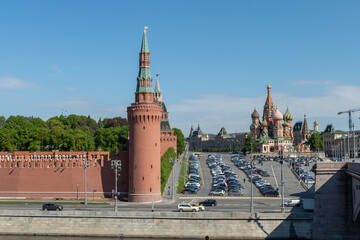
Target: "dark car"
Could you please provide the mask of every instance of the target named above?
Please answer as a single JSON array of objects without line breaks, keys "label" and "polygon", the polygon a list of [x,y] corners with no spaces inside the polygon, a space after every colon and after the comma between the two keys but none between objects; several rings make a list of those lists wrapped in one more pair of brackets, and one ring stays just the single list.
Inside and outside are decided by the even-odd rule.
[{"label": "dark car", "polygon": [[214,199],[208,199],[204,201],[199,203],[199,205],[206,206],[215,206],[217,205],[217,201]]},{"label": "dark car", "polygon": [[42,210],[46,211],[49,210],[63,211],[61,210],[63,210],[63,206],[62,205],[58,205],[54,203],[45,203],[44,205],[43,203]]}]

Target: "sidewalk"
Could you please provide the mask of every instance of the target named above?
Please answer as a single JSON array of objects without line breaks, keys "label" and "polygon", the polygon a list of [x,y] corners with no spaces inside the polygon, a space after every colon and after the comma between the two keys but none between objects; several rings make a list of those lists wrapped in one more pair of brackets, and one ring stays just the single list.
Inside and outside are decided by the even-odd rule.
[{"label": "sidewalk", "polygon": [[[172,172],[169,177],[162,196],[162,201],[165,202],[171,202],[175,201],[179,198],[180,194],[177,193],[177,186],[175,186],[175,183],[179,181],[179,179],[181,168],[183,157],[185,153],[184,151],[184,153],[180,155],[178,159],[175,163],[173,167]],[[173,178],[174,184],[173,189],[171,188],[172,184],[172,176]],[[174,190],[174,199],[172,199],[172,190]],[[171,175],[174,174],[173,176]]]}]

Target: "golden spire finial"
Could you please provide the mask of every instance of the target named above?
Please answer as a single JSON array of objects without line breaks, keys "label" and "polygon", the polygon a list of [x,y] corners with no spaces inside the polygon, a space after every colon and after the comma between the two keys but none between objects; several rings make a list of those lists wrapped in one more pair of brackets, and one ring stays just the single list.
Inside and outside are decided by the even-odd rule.
[{"label": "golden spire finial", "polygon": [[271,89],[270,82],[267,87],[268,90]]},{"label": "golden spire finial", "polygon": [[146,25],[144,28],[144,32],[146,32],[146,28],[147,30],[148,28]]}]

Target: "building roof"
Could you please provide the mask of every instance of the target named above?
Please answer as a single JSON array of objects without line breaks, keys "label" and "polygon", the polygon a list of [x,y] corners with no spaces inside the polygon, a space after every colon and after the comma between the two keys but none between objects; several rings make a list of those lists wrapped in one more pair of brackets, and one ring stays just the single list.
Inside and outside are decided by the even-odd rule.
[{"label": "building roof", "polygon": [[292,121],[294,117],[290,112],[287,106],[287,109],[283,117],[284,121]]},{"label": "building roof", "polygon": [[267,98],[265,104],[265,106],[271,106],[273,105],[273,101],[271,95],[271,87],[269,83],[267,87],[267,93],[268,91],[267,96]]},{"label": "building roof", "polygon": [[222,127],[219,132],[218,135],[219,136],[221,136],[228,135],[224,127]]},{"label": "building roof", "polygon": [[[152,83],[152,79],[150,71],[150,67],[141,66],[141,64],[140,63],[138,76],[137,79],[139,83],[141,79],[144,79],[145,81],[145,86],[141,86],[140,84],[137,85],[136,92],[153,92],[153,90],[151,84],[148,87],[147,81],[149,81],[149,79]],[[149,53],[148,45],[147,41],[146,32],[146,27],[145,27],[141,46],[140,57],[141,58],[141,53]],[[140,59],[141,63],[143,61]]]},{"label": "building roof", "polygon": [[325,129],[324,132],[334,132],[335,130],[332,124],[328,124]]},{"label": "building roof", "polygon": [[277,108],[272,116],[273,119],[276,120],[282,120],[283,119],[283,115],[282,114],[279,110],[278,108]]},{"label": "building roof", "polygon": [[307,125],[306,115],[304,115],[304,120],[302,128],[302,134],[308,134],[309,132],[308,123]]},{"label": "building roof", "polygon": [[258,112],[256,110],[256,108],[255,108],[251,116],[253,118],[260,118],[260,116]]},{"label": "building roof", "polygon": [[293,131],[301,131],[302,127],[302,121],[297,121],[299,122],[296,122],[293,128]]},{"label": "building roof", "polygon": [[149,53],[149,50],[147,40],[146,31],[147,27],[144,27],[144,31],[142,41],[141,48],[140,52],[143,53]]},{"label": "building roof", "polygon": [[267,121],[266,120],[265,118],[261,123],[262,128],[263,127],[267,127],[268,125]]},{"label": "building roof", "polygon": [[160,128],[161,131],[167,131],[171,130],[171,127],[168,121],[161,121]]}]

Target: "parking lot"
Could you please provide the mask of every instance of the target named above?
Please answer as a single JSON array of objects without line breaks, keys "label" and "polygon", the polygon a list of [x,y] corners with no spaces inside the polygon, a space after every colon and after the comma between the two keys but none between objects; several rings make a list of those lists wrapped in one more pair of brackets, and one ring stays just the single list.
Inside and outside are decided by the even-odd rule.
[{"label": "parking lot", "polygon": [[[299,181],[291,170],[286,162],[285,162],[283,166],[284,192],[285,198],[311,198],[311,195],[304,189]],[[195,194],[191,194],[191,197],[209,197],[209,194],[212,188],[213,176],[208,165],[206,161],[211,153],[205,154],[204,152],[201,156],[197,156],[198,163],[199,175],[201,178],[201,186]],[[270,176],[263,178],[275,188],[281,191],[281,164],[276,161],[263,161],[260,164],[258,161],[254,161],[256,167],[266,171]],[[235,166],[231,159],[232,154],[219,154],[215,153],[211,155],[221,155],[223,162],[230,167],[233,172],[238,176],[239,182],[243,185],[244,193],[242,197],[251,197],[251,183],[249,178],[244,171]],[[253,196],[257,198],[263,196],[253,184]],[[225,192],[224,197],[226,197],[229,195]],[[184,194],[185,197],[189,194]],[[251,159],[246,159],[249,161]]]}]

